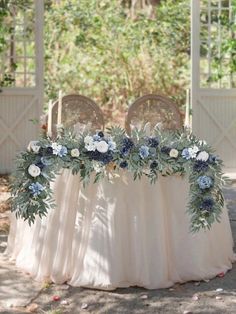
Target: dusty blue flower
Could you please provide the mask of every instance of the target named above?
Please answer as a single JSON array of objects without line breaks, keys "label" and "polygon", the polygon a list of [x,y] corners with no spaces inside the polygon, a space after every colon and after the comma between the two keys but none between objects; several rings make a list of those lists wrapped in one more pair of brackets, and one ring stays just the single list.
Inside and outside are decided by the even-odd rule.
[{"label": "dusty blue flower", "polygon": [[67,155],[67,151],[68,152],[66,147],[64,146],[62,146],[58,152],[58,156],[61,157],[63,157]]},{"label": "dusty blue flower", "polygon": [[212,186],[213,182],[211,177],[207,176],[203,175],[205,176],[200,176],[197,180],[198,186],[199,184],[199,188],[203,190],[206,189],[210,188]]},{"label": "dusty blue flower", "polygon": [[144,159],[148,157],[149,155],[149,147],[144,145],[140,147],[139,150],[139,154],[142,159]]},{"label": "dusty blue flower", "polygon": [[191,158],[188,148],[184,148],[182,152],[182,156],[184,159],[189,160]]},{"label": "dusty blue flower", "polygon": [[219,158],[218,156],[214,155],[210,155],[208,161],[209,163],[213,164],[217,162]]},{"label": "dusty blue flower", "polygon": [[37,183],[32,183],[29,187],[29,189],[33,195],[33,196],[37,196],[41,194],[41,192],[45,190],[45,186],[44,188],[40,183],[36,182]]},{"label": "dusty blue flower", "polygon": [[52,164],[52,160],[49,159],[45,157],[41,157],[41,163],[45,166],[50,166]]}]

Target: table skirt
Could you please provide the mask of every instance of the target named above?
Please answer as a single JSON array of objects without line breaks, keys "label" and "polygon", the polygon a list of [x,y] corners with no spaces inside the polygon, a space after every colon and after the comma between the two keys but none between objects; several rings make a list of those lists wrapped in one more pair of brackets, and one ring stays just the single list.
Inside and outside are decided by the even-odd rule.
[{"label": "table skirt", "polygon": [[7,252],[19,268],[29,273],[38,281],[51,281],[58,284],[66,282],[73,286],[79,286],[109,290],[119,287],[139,286],[151,289],[169,287],[177,282],[181,283],[192,280],[196,281],[210,279],[221,273],[231,269],[234,259],[232,235],[226,208],[222,215],[221,223],[214,223],[210,231],[202,231],[192,235],[189,230],[190,222],[189,216],[186,212],[189,187],[187,179],[175,176],[167,177],[160,177],[155,185],[150,185],[146,177],[138,181],[133,181],[131,174],[125,174],[110,181],[104,179],[96,184],[90,184],[84,189],[81,184],[79,176],[73,176],[69,170],[63,170],[62,174],[56,178],[53,186],[57,207],[49,211],[48,216],[41,219],[37,218],[35,224],[29,227],[27,222],[16,220],[13,215],[8,243]]}]

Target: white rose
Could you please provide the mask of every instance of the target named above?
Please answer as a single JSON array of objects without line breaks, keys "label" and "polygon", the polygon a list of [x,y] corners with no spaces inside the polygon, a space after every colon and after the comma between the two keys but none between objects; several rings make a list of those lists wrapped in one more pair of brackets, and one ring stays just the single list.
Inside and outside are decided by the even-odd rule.
[{"label": "white rose", "polygon": [[90,136],[86,136],[84,139],[84,143],[87,144],[91,144],[93,142],[93,138]]},{"label": "white rose", "polygon": [[174,149],[171,149],[169,155],[169,156],[173,158],[177,158],[179,154],[178,150]]},{"label": "white rose", "polygon": [[27,150],[30,152],[33,151],[31,152],[37,153],[39,152],[40,146],[38,144],[40,143],[37,141],[31,141],[28,146]]},{"label": "white rose", "polygon": [[75,148],[76,149],[72,149],[71,152],[71,156],[74,157],[79,157],[80,154],[79,149]]},{"label": "white rose", "polygon": [[97,142],[96,145],[96,149],[101,153],[106,153],[108,151],[109,147],[109,145],[104,141],[99,141],[101,142]]},{"label": "white rose", "polygon": [[197,156],[197,158],[195,159],[203,161],[207,161],[209,157],[209,154],[205,151],[201,151]]},{"label": "white rose", "polygon": [[33,177],[36,177],[40,175],[41,171],[39,167],[34,164],[30,165],[28,169],[28,173]]}]

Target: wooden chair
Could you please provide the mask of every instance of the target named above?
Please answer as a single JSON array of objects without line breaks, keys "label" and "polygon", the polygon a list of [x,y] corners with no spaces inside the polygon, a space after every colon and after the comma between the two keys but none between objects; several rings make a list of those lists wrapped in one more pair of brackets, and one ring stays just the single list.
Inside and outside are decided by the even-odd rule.
[{"label": "wooden chair", "polygon": [[137,127],[139,128],[144,127],[145,124],[149,122],[151,128],[153,128],[160,123],[162,128],[171,130],[178,129],[182,128],[183,124],[181,114],[178,108],[174,102],[169,98],[164,96],[152,94],[148,94],[141,97],[134,101],[134,103],[129,107],[125,122],[125,127],[127,134],[130,134],[132,127]]},{"label": "wooden chair", "polygon": [[[62,98],[62,125],[66,128],[72,128],[76,125],[86,126],[90,125],[90,129],[93,131],[98,130],[104,130],[104,119],[102,110],[99,107],[93,100],[87,97],[81,95],[71,94],[72,95],[67,95]],[[53,104],[52,113],[52,135],[55,136],[57,132],[57,126],[58,104],[58,100]]]}]

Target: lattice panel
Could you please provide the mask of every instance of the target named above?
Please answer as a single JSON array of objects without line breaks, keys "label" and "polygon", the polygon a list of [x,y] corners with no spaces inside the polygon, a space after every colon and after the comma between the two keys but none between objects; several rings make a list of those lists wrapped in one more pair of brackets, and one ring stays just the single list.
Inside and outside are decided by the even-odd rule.
[{"label": "lattice panel", "polygon": [[202,96],[198,101],[197,105],[198,107],[199,124],[198,125],[198,135],[206,140],[217,150],[217,152],[223,159],[226,165],[231,168],[236,168],[236,160],[235,156],[236,148],[236,109],[235,111],[236,97],[234,96],[214,96]]},{"label": "lattice panel", "polygon": [[[1,96],[0,101],[0,159],[1,163],[0,167],[2,172],[7,172],[12,168],[13,160],[15,156],[17,151],[24,149],[27,145],[30,139],[37,138],[38,131],[32,121],[39,116],[39,108],[38,98],[32,94],[28,96]],[[17,106],[15,106],[17,97]]]},{"label": "lattice panel", "polygon": [[32,0],[28,0],[24,2],[14,2],[15,4],[11,5],[9,12],[4,21],[5,33],[3,49],[2,49],[0,57],[2,61],[0,69],[0,81],[4,83],[5,86],[28,87],[34,87],[36,83],[36,56],[35,45],[36,41],[35,34],[35,2]]},{"label": "lattice panel", "polygon": [[234,58],[236,58],[236,51],[232,52],[227,47],[231,44],[231,40],[236,40],[236,0],[200,0],[200,87],[205,88],[229,88],[236,87],[236,74],[233,69]]}]

